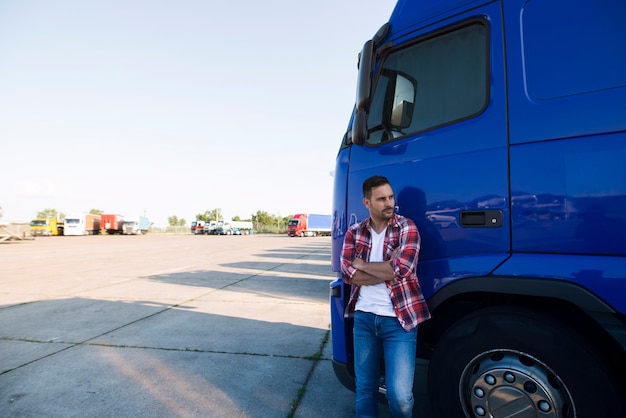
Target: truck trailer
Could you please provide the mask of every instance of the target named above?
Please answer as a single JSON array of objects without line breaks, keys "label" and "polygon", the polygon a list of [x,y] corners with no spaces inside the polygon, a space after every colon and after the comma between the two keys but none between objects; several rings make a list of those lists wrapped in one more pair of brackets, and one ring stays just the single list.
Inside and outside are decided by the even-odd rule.
[{"label": "truck trailer", "polygon": [[308,214],[304,213],[293,215],[291,219],[288,221],[287,228],[287,234],[291,237],[297,236],[301,237],[308,236],[331,236],[331,215],[315,214]]},{"label": "truck trailer", "polygon": [[66,216],[65,220],[64,235],[72,236],[93,235],[98,235],[100,231],[100,221],[101,219],[100,215],[84,213],[77,213]]},{"label": "truck trailer", "polygon": [[133,218],[125,218],[123,225],[123,234],[128,235],[139,235],[146,234],[149,230],[150,226],[150,222],[148,218],[144,216],[140,216]]},{"label": "truck trailer", "polygon": [[117,214],[101,214],[101,229],[105,231],[109,234],[122,234],[123,232],[124,216]]},{"label": "truck trailer", "polygon": [[[435,2],[399,0],[389,19],[363,47],[359,55],[356,102],[336,158],[333,195],[332,266],[338,277],[330,285],[333,363],[337,377],[347,387],[354,388],[352,319],[344,316],[351,288],[340,277],[340,252],[347,227],[370,216],[362,201],[362,181],[374,175],[386,176],[393,188],[398,213],[414,220],[422,237],[417,276],[433,317],[418,328],[416,380],[426,382],[434,417],[548,416],[553,417],[626,417],[626,198],[626,53],[626,2],[619,0],[578,1],[498,0],[440,0]],[[380,394],[386,390],[381,379]]]}]

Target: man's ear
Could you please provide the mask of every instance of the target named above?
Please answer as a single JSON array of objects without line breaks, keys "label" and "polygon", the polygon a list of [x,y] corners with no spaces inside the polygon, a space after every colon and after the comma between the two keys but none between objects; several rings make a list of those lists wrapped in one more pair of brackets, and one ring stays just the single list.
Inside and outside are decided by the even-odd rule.
[{"label": "man's ear", "polygon": [[363,203],[368,210],[370,209],[370,203],[369,199],[368,199],[364,197],[363,199]]}]

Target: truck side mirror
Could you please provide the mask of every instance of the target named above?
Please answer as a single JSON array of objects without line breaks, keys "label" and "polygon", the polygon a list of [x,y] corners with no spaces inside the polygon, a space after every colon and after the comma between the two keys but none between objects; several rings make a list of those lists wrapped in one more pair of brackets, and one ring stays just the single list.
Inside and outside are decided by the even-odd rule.
[{"label": "truck side mirror", "polygon": [[371,94],[371,86],[373,66],[374,46],[374,42],[370,40],[365,43],[361,52],[359,55],[358,76],[356,99],[356,106],[357,110],[362,109],[368,111],[370,92]]},{"label": "truck side mirror", "polygon": [[363,145],[365,141],[368,137],[367,120],[368,115],[366,111],[362,109],[357,109],[354,115],[352,127],[352,132],[351,139],[353,144],[359,145]]},{"label": "truck side mirror", "polygon": [[374,60],[374,41],[368,40],[364,45],[359,57],[359,67],[356,100],[356,105],[352,128],[352,142],[357,145],[362,145],[368,137],[367,126],[367,116],[369,108],[369,99],[371,91],[372,75]]}]

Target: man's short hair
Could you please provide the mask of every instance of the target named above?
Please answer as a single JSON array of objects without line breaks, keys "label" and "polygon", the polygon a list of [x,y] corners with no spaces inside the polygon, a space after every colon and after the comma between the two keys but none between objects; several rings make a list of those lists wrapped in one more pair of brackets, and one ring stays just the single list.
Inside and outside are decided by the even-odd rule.
[{"label": "man's short hair", "polygon": [[362,186],[363,196],[368,199],[372,198],[371,197],[372,191],[373,188],[388,184],[390,184],[387,178],[382,176],[372,176],[365,180]]}]

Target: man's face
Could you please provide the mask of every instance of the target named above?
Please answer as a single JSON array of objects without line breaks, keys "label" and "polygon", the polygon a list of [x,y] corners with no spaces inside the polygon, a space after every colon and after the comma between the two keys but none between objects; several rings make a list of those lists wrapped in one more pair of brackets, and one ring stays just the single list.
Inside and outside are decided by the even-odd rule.
[{"label": "man's face", "polygon": [[368,209],[373,220],[378,221],[388,221],[393,215],[395,207],[395,201],[392,188],[389,184],[384,184],[386,185],[379,186],[372,189],[370,198],[364,198],[363,201],[365,205]]}]

